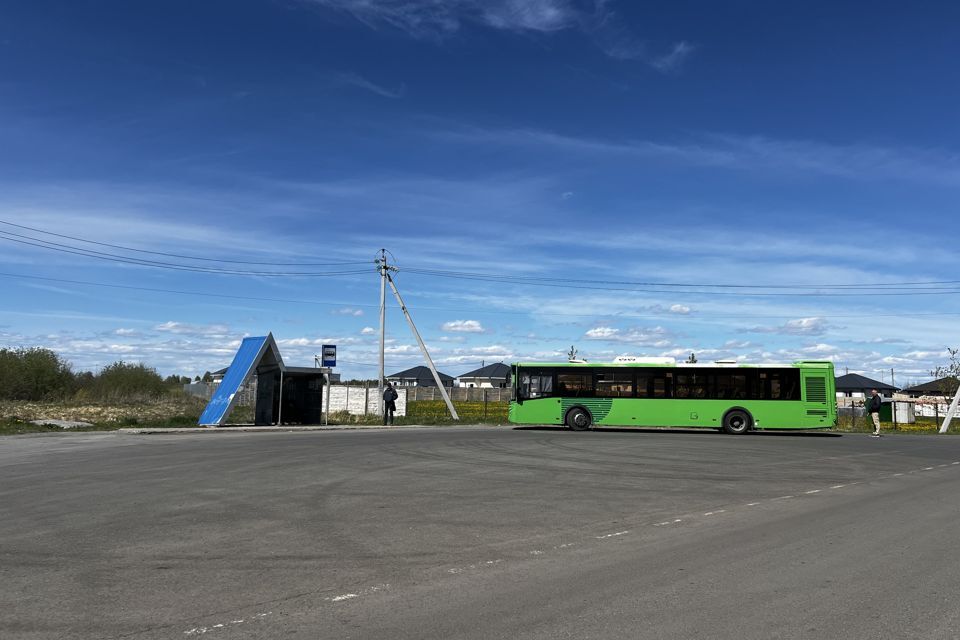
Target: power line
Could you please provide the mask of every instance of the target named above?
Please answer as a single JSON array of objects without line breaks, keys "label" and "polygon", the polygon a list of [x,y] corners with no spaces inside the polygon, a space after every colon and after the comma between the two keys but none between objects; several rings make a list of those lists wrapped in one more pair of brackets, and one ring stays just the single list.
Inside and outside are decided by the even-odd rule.
[{"label": "power line", "polygon": [[226,275],[256,276],[265,277],[321,277],[351,275],[368,274],[371,269],[358,269],[324,272],[287,272],[228,269],[184,265],[124,256],[52,242],[6,231],[0,231],[0,239],[59,252],[126,264],[180,271]]},{"label": "power line", "polygon": [[[341,307],[345,306],[371,308],[379,308],[377,304],[363,303],[307,300],[237,295],[186,290],[118,284],[0,272],[0,277],[41,281],[67,284],[159,293],[248,301]],[[455,307],[417,306],[419,309],[452,313],[464,313],[490,315],[505,315],[522,316],[537,315],[549,317],[659,319],[665,318],[664,314],[594,313],[546,312],[537,310],[521,311],[513,311]],[[959,316],[960,312],[931,312],[881,313],[815,315],[826,319],[892,317],[901,318],[924,317]],[[697,315],[669,316],[675,320],[756,319],[788,319],[795,318],[797,314],[774,315],[766,314],[711,314],[701,316]]]},{"label": "power line", "polygon": [[866,288],[887,289],[901,287],[911,287],[941,285],[960,285],[960,280],[880,283],[786,284],[770,284],[756,285],[709,283],[688,283],[610,280],[582,279],[469,272],[406,267],[400,271],[425,275],[434,275],[444,277],[472,279],[486,279],[503,282],[539,282],[565,284],[571,283],[582,284],[645,286],[672,288],[692,288],[751,289],[854,289]]},{"label": "power line", "polygon": [[[403,271],[419,275],[458,279],[558,288],[688,295],[730,295],[763,297],[786,296],[824,297],[843,296],[897,296],[936,295],[960,293],[960,280],[901,282],[887,283],[769,284],[690,283],[563,278],[444,270],[412,267],[406,267]],[[274,277],[309,277],[363,274],[367,270],[350,270],[330,272],[308,272],[260,271],[203,267],[171,263],[121,255],[68,245],[8,231],[0,231],[0,239],[45,249],[117,262],[176,270],[231,275]],[[220,259],[141,249],[52,232],[0,219],[0,224],[51,236],[131,252],[207,262],[268,266],[345,266],[367,264],[367,262],[307,263],[301,262],[266,262]],[[843,291],[843,293],[824,293],[824,291]]]},{"label": "power line", "polygon": [[[419,270],[406,267],[404,272],[422,275],[458,279],[567,289],[679,295],[728,296],[747,297],[805,297],[809,298],[836,297],[915,296],[956,294],[960,293],[960,288],[933,288],[907,289],[893,292],[883,289],[868,292],[869,286],[860,286],[861,291],[837,293],[825,293],[818,290],[803,292],[794,291],[777,293],[762,291],[751,291],[746,289],[774,289],[778,286],[748,285],[725,285],[671,284],[670,287],[688,287],[689,291],[676,288],[647,288],[666,286],[655,283],[625,283],[637,286],[604,286],[585,284],[576,284],[578,280],[546,279],[532,279],[520,277]],[[699,288],[724,286],[739,289],[735,291],[714,290],[706,291],[695,290]],[[810,289],[833,289],[830,285],[821,286],[809,285]]]},{"label": "power line", "polygon": [[0,220],[1,224],[65,239],[132,252],[200,261],[265,266],[339,266],[371,264],[367,261],[315,263],[305,262],[265,262],[246,260],[235,260],[195,256],[180,254],[155,251],[102,242],[53,232],[14,223],[8,221]]}]

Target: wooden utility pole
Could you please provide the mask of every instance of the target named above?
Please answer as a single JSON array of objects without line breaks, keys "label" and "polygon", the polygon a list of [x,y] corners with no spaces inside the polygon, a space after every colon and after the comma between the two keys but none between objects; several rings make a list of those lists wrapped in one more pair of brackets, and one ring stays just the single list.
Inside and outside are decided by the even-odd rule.
[{"label": "wooden utility pole", "polygon": [[381,249],[379,259],[375,261],[378,266],[378,270],[380,274],[380,298],[379,319],[380,323],[379,340],[379,376],[378,393],[376,403],[378,415],[383,415],[383,406],[385,354],[385,301],[386,281],[388,269],[386,258],[386,249]]},{"label": "wooden utility pole", "polygon": [[379,365],[379,387],[377,403],[380,415],[383,413],[384,365],[385,341],[385,294],[386,286],[389,285],[399,304],[401,309],[416,340],[450,413],[454,420],[459,421],[459,417],[449,397],[423,341],[405,304],[390,274],[399,270],[396,266],[388,265],[385,249],[381,249],[379,257],[375,261],[381,278],[380,301],[380,342]]}]

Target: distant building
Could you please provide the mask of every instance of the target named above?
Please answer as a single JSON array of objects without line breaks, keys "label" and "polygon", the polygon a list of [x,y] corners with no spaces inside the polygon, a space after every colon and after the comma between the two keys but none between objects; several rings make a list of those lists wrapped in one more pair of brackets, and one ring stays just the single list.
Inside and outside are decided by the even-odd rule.
[{"label": "distant building", "polygon": [[924,396],[936,396],[953,395],[957,392],[958,380],[952,377],[947,377],[928,382],[903,389],[901,393],[912,398],[918,398]]},{"label": "distant building", "polygon": [[899,390],[897,387],[857,374],[852,373],[836,377],[836,392],[838,396],[841,395],[849,397],[864,397],[869,395],[871,390],[876,389],[881,396],[886,397],[890,397]]},{"label": "distant building", "polygon": [[509,386],[511,369],[508,365],[501,363],[494,363],[463,374],[457,378],[457,387],[494,388],[505,388]]},{"label": "distant building", "polygon": [[[421,387],[436,387],[437,385],[429,368],[421,365],[385,377],[388,381],[395,386],[408,387],[416,386]],[[454,381],[453,377],[438,371],[438,375],[444,387],[454,387]]]}]

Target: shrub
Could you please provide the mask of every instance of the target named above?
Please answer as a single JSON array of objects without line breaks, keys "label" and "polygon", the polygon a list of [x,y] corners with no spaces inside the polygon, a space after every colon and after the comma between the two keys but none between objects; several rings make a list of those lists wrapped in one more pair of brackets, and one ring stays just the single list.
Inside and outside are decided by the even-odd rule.
[{"label": "shrub", "polygon": [[160,398],[170,389],[155,370],[141,363],[128,363],[119,361],[105,367],[97,376],[84,377],[84,385],[78,394],[80,398],[102,401],[131,401]]},{"label": "shrub", "polygon": [[75,384],[74,377],[69,364],[50,349],[36,348],[0,349],[0,399],[37,401],[51,399],[60,399],[72,392]]}]

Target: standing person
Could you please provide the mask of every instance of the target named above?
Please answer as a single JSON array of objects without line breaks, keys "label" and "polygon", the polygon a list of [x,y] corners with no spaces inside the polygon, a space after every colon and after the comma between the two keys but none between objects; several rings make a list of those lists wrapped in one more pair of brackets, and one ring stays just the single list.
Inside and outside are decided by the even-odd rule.
[{"label": "standing person", "polygon": [[871,435],[874,437],[881,437],[880,430],[880,419],[879,414],[882,400],[876,389],[872,389],[871,392],[871,397],[867,404],[867,413],[871,416],[874,426],[874,431]]},{"label": "standing person", "polygon": [[384,425],[393,425],[393,419],[396,408],[395,401],[398,397],[398,393],[389,382],[387,382],[383,394],[384,408]]}]

